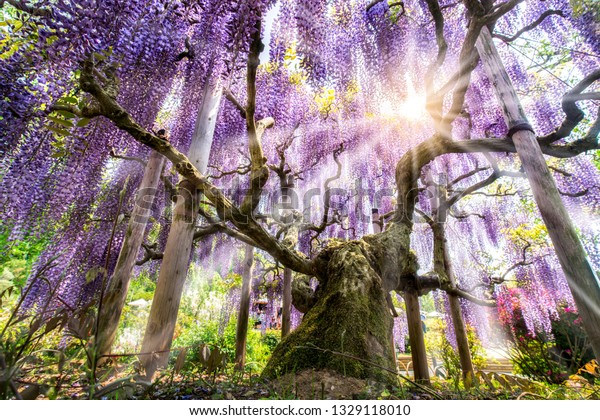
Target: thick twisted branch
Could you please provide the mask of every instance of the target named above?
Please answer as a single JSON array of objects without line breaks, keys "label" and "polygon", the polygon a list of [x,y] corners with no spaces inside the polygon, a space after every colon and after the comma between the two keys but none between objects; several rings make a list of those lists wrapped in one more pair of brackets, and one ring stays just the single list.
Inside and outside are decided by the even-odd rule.
[{"label": "thick twisted branch", "polygon": [[255,25],[255,30],[250,47],[247,63],[247,103],[245,109],[245,116],[248,135],[248,146],[251,164],[250,179],[250,187],[246,195],[243,200],[240,208],[242,213],[247,216],[251,216],[259,202],[262,191],[268,179],[269,173],[262,147],[262,136],[265,130],[273,126],[275,121],[270,116],[257,122],[255,118],[256,100],[256,80],[258,67],[260,63],[260,54],[264,47],[261,38],[261,21],[259,18]]},{"label": "thick twisted branch", "polygon": [[80,79],[80,85],[83,91],[91,95],[95,100],[95,106],[99,112],[110,120],[119,128],[127,132],[139,142],[156,150],[172,162],[177,172],[200,190],[215,207],[220,218],[224,221],[229,221],[241,232],[255,241],[257,246],[269,253],[283,264],[296,271],[308,274],[314,274],[314,268],[311,262],[295,252],[291,251],[279,243],[255,221],[234,205],[216,186],[209,182],[207,178],[198,171],[185,155],[174,147],[165,139],[159,137],[141,127],[116,101],[113,97],[109,96],[94,77],[94,63],[90,60],[86,60],[83,64]]},{"label": "thick twisted branch", "polygon": [[[396,168],[396,184],[398,192],[398,208],[393,219],[398,222],[411,223],[415,202],[418,192],[417,181],[421,175],[421,171],[423,167],[437,157],[448,154],[504,152],[509,153],[517,153],[512,138],[495,138],[473,139],[457,141],[452,141],[438,134],[437,134],[409,150],[398,162]],[[542,152],[546,155],[558,158],[571,158],[586,152],[599,149],[597,136],[600,131],[600,113],[585,136],[572,142],[558,145],[540,141],[544,138],[538,138]]]},{"label": "thick twisted branch", "polygon": [[[562,108],[565,114],[565,119],[559,127],[555,131],[548,135],[539,138],[540,143],[545,144],[550,144],[568,136],[584,117],[584,113],[576,104],[577,101],[588,99],[596,99],[597,92],[593,92],[588,94],[581,93],[594,82],[600,79],[600,69],[597,69],[587,76],[574,87],[569,92],[563,96],[562,103]],[[595,124],[598,127],[600,118],[600,111]],[[598,135],[597,130],[594,137]],[[594,133],[589,134],[593,136]]]}]

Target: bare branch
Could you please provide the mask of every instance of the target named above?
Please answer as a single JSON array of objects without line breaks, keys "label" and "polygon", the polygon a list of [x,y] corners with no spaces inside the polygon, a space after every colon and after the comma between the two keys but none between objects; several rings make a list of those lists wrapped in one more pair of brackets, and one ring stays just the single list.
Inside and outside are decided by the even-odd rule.
[{"label": "bare branch", "polygon": [[494,6],[491,13],[484,16],[483,19],[487,24],[496,22],[496,21],[507,13],[514,9],[514,7],[523,2],[525,0],[509,0],[502,3]]},{"label": "bare branch", "polygon": [[70,104],[52,104],[49,109],[51,111],[66,111],[71,113],[81,118],[93,118],[102,115],[96,108],[92,107],[85,107],[81,109],[76,105]]},{"label": "bare branch", "polygon": [[527,251],[533,246],[529,241],[525,241],[526,243],[522,250],[522,259],[508,268],[503,274],[503,275],[498,278],[491,278],[498,284],[505,281],[508,274],[517,268],[520,267],[529,265],[533,263],[533,261],[529,262],[527,260]]},{"label": "bare branch", "polygon": [[323,197],[324,209],[320,225],[316,225],[309,223],[301,227],[300,231],[305,231],[310,230],[314,232],[311,241],[316,239],[328,227],[334,224],[342,224],[341,216],[338,211],[330,215],[331,205],[331,183],[337,180],[341,177],[342,165],[339,160],[339,156],[344,150],[343,142],[334,150],[333,155],[334,162],[336,163],[336,173],[332,176],[326,179],[324,186],[324,193]]},{"label": "bare branch", "polygon": [[242,175],[248,174],[251,170],[250,165],[242,165],[234,169],[229,171],[225,171],[218,167],[213,165],[209,165],[209,169],[210,168],[220,173],[217,175],[210,175],[206,178],[215,179],[220,179],[227,176],[230,176],[235,174]]},{"label": "bare branch", "polygon": [[212,234],[219,233],[223,233],[231,237],[247,244],[253,246],[257,248],[262,249],[259,245],[250,238],[242,233],[229,227],[224,223],[219,223],[217,224],[209,225],[198,228],[194,234],[194,240],[200,239]]},{"label": "bare branch", "polygon": [[[394,215],[394,221],[410,223],[414,209],[414,205],[418,191],[417,182],[421,175],[422,168],[437,157],[447,154],[464,153],[490,153],[494,152],[517,153],[512,138],[490,138],[455,141],[448,138],[446,134],[437,133],[428,139],[409,150],[398,162],[395,169],[398,208]],[[569,143],[557,145],[540,142],[540,148],[545,155],[561,158],[570,158],[586,152],[599,149],[597,136],[600,131],[600,111],[595,122],[584,137]]]},{"label": "bare branch", "polygon": [[572,175],[572,174],[566,171],[551,165],[548,165],[548,168],[566,177],[571,177]]},{"label": "bare branch", "polygon": [[431,227],[433,228],[433,226],[435,222],[432,217],[421,210],[417,208],[415,208],[415,212],[422,217],[427,224]]},{"label": "bare branch", "polygon": [[163,183],[165,187],[165,189],[171,199],[176,196],[177,192],[177,188],[172,182],[169,178],[169,177],[165,175],[161,175],[160,179]]},{"label": "bare branch", "polygon": [[225,96],[236,108],[244,119],[246,118],[246,110],[237,99],[229,89],[224,88],[223,92]]},{"label": "bare branch", "polygon": [[[442,121],[437,121],[437,130],[439,135],[446,137],[450,137],[451,130],[450,127],[453,121],[463,112],[465,96],[470,83],[471,75],[479,60],[479,55],[476,50],[475,45],[482,28],[491,23],[501,15],[484,15],[485,10],[482,4],[476,0],[465,0],[464,3],[468,11],[469,18],[470,18],[462,46],[459,54],[458,69],[456,73],[437,94],[438,98],[442,101],[446,93],[452,90],[452,98],[450,108],[444,116]],[[506,7],[510,9],[523,0],[509,0],[498,13],[502,13]]]},{"label": "bare branch", "polygon": [[184,44],[185,44],[185,50],[179,54],[178,55],[175,59],[176,60],[173,61],[178,62],[182,60],[187,57],[190,61],[191,60],[195,57],[195,54],[191,44],[190,38],[186,37]]},{"label": "bare branch", "polygon": [[487,167],[476,167],[475,169],[459,176],[447,184],[447,187],[450,192],[454,186],[460,182],[477,174],[481,172],[486,171],[491,169],[493,168]]},{"label": "bare branch", "polygon": [[488,197],[505,197],[517,195],[516,194],[520,191],[516,190],[511,190],[505,189],[503,192],[500,188],[497,192],[493,193],[482,192],[482,191],[473,192],[472,195],[480,195]]},{"label": "bare branch", "polygon": [[517,177],[521,178],[525,177],[525,174],[521,172],[501,171],[495,171],[489,176],[483,180],[476,183],[470,186],[454,195],[449,198],[445,204],[449,208],[453,206],[457,201],[464,197],[468,195],[480,194],[481,195],[495,196],[501,193],[494,194],[490,194],[479,191],[478,190],[490,185],[494,182],[501,177]]},{"label": "bare branch", "polygon": [[482,299],[477,297],[458,288],[451,289],[445,290],[448,294],[457,296],[465,299],[471,302],[481,306],[492,307],[496,307],[497,304],[495,300],[487,299]]},{"label": "bare branch", "polygon": [[594,144],[598,145],[598,137],[600,133],[600,107],[598,107],[597,111],[597,115],[596,119],[588,131],[583,139],[580,139],[585,143]]},{"label": "bare branch", "polygon": [[562,16],[564,19],[565,15],[563,11],[559,10],[550,9],[543,12],[537,20],[530,24],[517,31],[514,35],[510,36],[495,33],[494,32],[492,36],[502,40],[507,43],[511,42],[515,40],[520,37],[523,33],[527,32],[535,28],[540,24],[548,17],[554,15]]},{"label": "bare branch", "polygon": [[147,165],[146,161],[140,158],[136,157],[132,157],[121,155],[116,154],[115,150],[111,149],[109,153],[112,158],[125,160],[130,161],[134,161],[138,163],[144,167]]},{"label": "bare branch", "polygon": [[[389,10],[390,9],[397,6],[401,7],[402,11],[401,10],[400,16],[401,16],[405,13],[404,2],[400,1],[395,1],[397,2],[389,3],[388,6]],[[374,7],[378,4],[379,4],[385,1],[387,4],[387,0],[373,0],[367,5],[366,10],[367,13]]]},{"label": "bare branch", "polygon": [[563,191],[559,189],[559,193],[564,196],[572,197],[576,198],[577,197],[581,197],[585,195],[589,192],[589,189],[586,188],[586,189],[575,192],[569,192]]},{"label": "bare branch", "polygon": [[143,243],[142,246],[144,250],[145,256],[140,260],[136,261],[136,265],[140,266],[151,260],[158,260],[163,258],[163,253],[157,251],[158,243],[148,244]]},{"label": "bare branch", "polygon": [[[505,138],[488,138],[486,139],[477,139],[449,142],[444,147],[444,151],[435,155],[439,156],[448,153],[466,153],[489,152],[499,152],[516,153],[515,146],[511,139]],[[558,158],[570,158],[584,153],[590,151],[599,149],[597,139],[590,141],[587,134],[584,138],[562,145],[556,145],[540,144],[542,152],[546,155]]]},{"label": "bare branch", "polygon": [[600,92],[584,92],[586,93],[574,94],[567,94],[563,99],[563,100],[575,102],[577,101],[588,100],[600,100]]},{"label": "bare branch", "polygon": [[465,96],[469,85],[472,72],[475,68],[479,60],[479,56],[475,48],[475,44],[483,27],[487,25],[492,25],[499,18],[512,9],[524,0],[509,0],[495,7],[492,12],[485,14],[484,8],[480,2],[476,0],[465,0],[464,3],[470,15],[470,19],[467,31],[461,49],[459,56],[458,71],[449,81],[437,94],[438,100],[442,100],[447,91],[453,89],[452,96],[452,100],[449,111],[444,115],[443,120],[438,122],[438,131],[440,135],[450,137],[450,125],[462,112],[464,105]]},{"label": "bare branch", "polygon": [[341,163],[339,160],[339,156],[344,150],[344,145],[340,143],[340,145],[333,153],[333,158],[337,168],[336,170],[336,174],[326,179],[324,186],[324,210],[322,219],[321,226],[326,226],[328,221],[329,214],[329,210],[331,205],[331,183],[337,180],[341,177],[342,167]]},{"label": "bare branch", "polygon": [[477,213],[468,213],[464,212],[459,214],[455,213],[452,209],[448,212],[450,216],[456,219],[465,219],[472,216],[475,216],[479,218],[484,220],[485,216],[481,214]]}]

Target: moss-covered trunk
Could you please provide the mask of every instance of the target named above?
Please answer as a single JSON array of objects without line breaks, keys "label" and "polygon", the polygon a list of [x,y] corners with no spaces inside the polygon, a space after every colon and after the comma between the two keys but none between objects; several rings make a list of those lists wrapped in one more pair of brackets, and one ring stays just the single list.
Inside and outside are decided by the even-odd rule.
[{"label": "moss-covered trunk", "polygon": [[[396,369],[392,337],[393,319],[386,297],[389,291],[395,288],[409,266],[408,229],[394,230],[380,235],[366,237],[361,240],[331,246],[323,255],[323,276],[319,280],[319,285],[314,295],[298,299],[302,291],[296,280],[294,287],[294,304],[302,311],[307,311],[299,327],[283,340],[275,350],[263,373],[264,377],[273,379],[288,373],[311,369],[329,369],[354,378],[370,378],[391,384],[397,383]],[[310,290],[304,284],[304,290],[310,294]]]}]

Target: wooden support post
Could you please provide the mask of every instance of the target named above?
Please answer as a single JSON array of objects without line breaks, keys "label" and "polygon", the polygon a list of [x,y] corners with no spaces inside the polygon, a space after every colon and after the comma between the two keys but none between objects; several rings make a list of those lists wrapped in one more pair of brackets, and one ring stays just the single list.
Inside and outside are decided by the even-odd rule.
[{"label": "wooden support post", "polygon": [[466,389],[470,388],[474,379],[474,369],[470,352],[466,327],[463,317],[458,296],[448,295],[451,316],[454,328],[457,345],[464,384]]},{"label": "wooden support post", "polygon": [[[434,269],[441,278],[446,278],[454,289],[456,286],[456,282],[452,268],[447,245],[445,226],[449,209],[447,203],[446,177],[443,174],[437,182],[433,182],[433,178],[429,172],[427,179],[428,191],[430,196],[431,216],[430,226],[432,230],[434,245],[433,257]],[[455,334],[464,384],[467,389],[471,386],[474,375],[474,371],[470,353],[466,327],[463,317],[458,296],[447,295],[449,300],[450,312]]]},{"label": "wooden support post", "polygon": [[[114,271],[103,298],[103,302],[99,319],[96,347],[97,357],[109,353],[115,340],[116,334],[128,291],[132,272],[135,265],[136,259],[143,241],[148,221],[165,160],[164,156],[156,151],[152,151],[145,168],[143,177],[138,189],[134,205]],[[99,364],[106,360],[98,359]]]},{"label": "wooden support post", "polygon": [[[185,179],[179,186],[177,199],[173,213],[173,222],[169,232],[155,292],[140,352],[150,354],[139,357],[146,371],[146,375],[151,378],[157,369],[167,364],[183,290],[189,266],[198,209],[201,194]],[[223,88],[207,83],[205,89],[188,155],[189,159],[202,174],[206,171]]]},{"label": "wooden support post", "polygon": [[290,333],[291,329],[291,317],[292,295],[292,288],[291,286],[293,275],[292,269],[286,268],[284,270],[282,297],[282,302],[281,339],[285,338]]},{"label": "wooden support post", "polygon": [[379,212],[377,208],[373,208],[372,211],[372,222],[373,234],[376,234],[381,233],[382,229],[382,225],[380,223],[380,216]]},{"label": "wooden support post", "polygon": [[413,366],[414,377],[415,381],[425,384],[430,384],[430,379],[425,345],[424,342],[424,335],[420,313],[420,307],[417,292],[407,291],[403,295],[405,301],[409,336]]},{"label": "wooden support post", "polygon": [[411,349],[412,362],[415,381],[426,384],[430,383],[429,371],[425,344],[424,339],[423,323],[420,312],[420,306],[418,298],[418,294],[416,290],[406,290],[403,295],[406,307],[406,312],[410,345]]},{"label": "wooden support post", "polygon": [[[285,338],[291,331],[291,319],[292,297],[292,289],[293,271],[285,267],[283,279],[282,302],[281,339]],[[294,177],[290,174],[283,180],[281,189],[285,212],[283,219],[286,223],[293,223],[293,216],[292,211],[296,209],[298,204],[296,195],[294,191],[295,183]]]},{"label": "wooden support post", "polygon": [[236,334],[236,342],[235,365],[236,369],[243,370],[245,363],[247,337],[251,294],[251,290],[254,259],[254,247],[250,245],[246,245],[245,250],[245,257],[243,263],[242,282],[242,286],[238,316]]},{"label": "wooden support post", "polygon": [[488,28],[484,27],[481,32],[476,45],[487,74],[491,80],[497,97],[503,109],[504,117],[510,130],[509,134],[512,138],[533,192],[534,198],[548,231],[582,320],[584,328],[590,340],[596,358],[600,361],[600,283],[564,206],[553,178],[549,171],[536,137],[528,123],[518,97],[496,49]]},{"label": "wooden support post", "polygon": [[[444,173],[433,188],[433,196],[431,200],[432,213],[434,217],[434,224],[433,228],[434,240],[434,263],[436,271],[441,272],[446,275],[452,287],[456,289],[456,279],[454,274],[447,244],[446,231],[446,225],[448,211],[450,210],[447,205],[447,180]],[[474,378],[474,369],[470,352],[467,331],[463,316],[459,298],[454,295],[447,295],[449,301],[450,313],[454,329],[464,385],[468,390],[471,386]]]}]

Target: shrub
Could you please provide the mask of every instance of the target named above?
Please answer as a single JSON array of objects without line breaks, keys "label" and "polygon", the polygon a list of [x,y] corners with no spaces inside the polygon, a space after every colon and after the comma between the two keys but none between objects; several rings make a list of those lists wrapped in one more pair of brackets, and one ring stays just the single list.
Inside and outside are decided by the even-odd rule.
[{"label": "shrub", "polygon": [[[229,363],[233,363],[235,356],[236,334],[237,318],[232,316],[224,330],[223,334],[219,334],[219,322],[215,320],[206,321],[201,323],[199,322],[184,330],[180,336],[174,341],[173,348],[184,347],[188,347],[187,362],[185,369],[199,368],[201,361],[199,352],[202,345],[207,345],[211,348],[217,348],[226,356]],[[248,333],[246,347],[246,365],[247,369],[257,372],[264,368],[273,350],[279,342],[278,333],[269,331],[263,336],[259,330],[252,329],[253,323],[250,319],[248,329]]]},{"label": "shrub", "polygon": [[582,327],[580,318],[575,309],[563,304],[558,310],[558,317],[551,322],[551,331],[528,331],[518,297],[519,289],[511,289],[510,294],[515,298],[510,300],[510,311],[501,311],[500,318],[511,346],[510,355],[517,372],[534,379],[553,384],[559,384],[563,382],[593,358],[592,347]]},{"label": "shrub", "polygon": [[[462,370],[458,351],[450,342],[447,337],[447,328],[445,322],[440,319],[429,321],[429,327],[427,343],[428,351],[435,357],[436,355],[441,358],[442,366],[445,371],[445,377],[452,382],[455,388],[458,388],[462,377]],[[485,367],[486,363],[485,351],[473,327],[467,324],[467,336],[469,344],[469,348],[474,368],[481,369]]]}]

